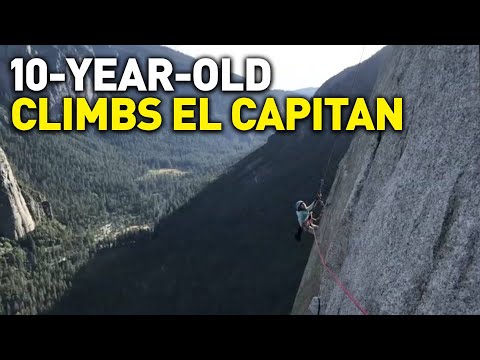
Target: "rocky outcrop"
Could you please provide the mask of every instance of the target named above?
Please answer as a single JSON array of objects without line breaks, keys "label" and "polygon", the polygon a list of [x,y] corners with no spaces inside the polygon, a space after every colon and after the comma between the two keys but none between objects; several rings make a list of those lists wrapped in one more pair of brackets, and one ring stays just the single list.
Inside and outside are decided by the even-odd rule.
[{"label": "rocky outcrop", "polygon": [[16,240],[27,234],[35,229],[35,223],[25,201],[18,184],[14,176],[5,154],[0,147],[0,237],[4,237]]},{"label": "rocky outcrop", "polygon": [[[317,236],[328,263],[371,314],[480,314],[480,131],[479,46],[399,46],[394,48],[386,67],[380,76],[372,98],[401,96],[404,100],[404,130],[400,132],[358,132],[340,165]],[[312,250],[293,308],[293,314],[305,314],[312,297],[319,294],[322,302],[321,314],[359,314],[357,310],[322,268],[315,250]]]},{"label": "rocky outcrop", "polygon": [[25,200],[28,209],[33,218],[36,223],[40,222],[45,216],[42,208],[40,204],[31,193],[22,188],[22,194]]},{"label": "rocky outcrop", "polygon": [[53,220],[53,214],[50,202],[48,201],[42,201],[40,204],[42,210],[45,217],[49,220]]},{"label": "rocky outcrop", "polygon": [[37,224],[45,220],[53,220],[54,217],[52,207],[50,202],[44,199],[44,195],[30,188],[22,187],[22,194],[25,200],[28,209],[34,220]]}]

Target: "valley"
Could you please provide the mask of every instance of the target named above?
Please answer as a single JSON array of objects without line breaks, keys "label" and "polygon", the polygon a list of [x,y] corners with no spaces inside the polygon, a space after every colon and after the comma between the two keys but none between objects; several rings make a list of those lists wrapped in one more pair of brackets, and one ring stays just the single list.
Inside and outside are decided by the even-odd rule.
[{"label": "valley", "polygon": [[[172,129],[172,115],[167,111],[163,113],[166,125],[161,131],[149,134],[139,131],[113,133],[96,131],[87,125],[85,131],[64,133],[30,131],[21,133],[13,128],[9,110],[16,98],[12,92],[10,79],[3,77],[0,81],[0,147],[4,152],[19,184],[20,192],[2,197],[0,206],[11,206],[8,199],[12,196],[24,198],[35,224],[35,229],[20,239],[13,238],[9,232],[0,232],[0,278],[8,280],[0,282],[0,314],[34,314],[46,311],[71,287],[75,273],[100,250],[132,242],[131,232],[140,232],[141,236],[135,235],[135,242],[149,233],[159,219],[175,211],[242,157],[264,144],[270,134],[241,134],[227,129],[215,137],[202,134],[173,134]],[[135,47],[121,46],[19,46],[1,45],[0,50],[0,73],[9,75],[9,60],[13,56],[43,56],[51,71],[63,72],[61,58],[70,57],[78,59],[87,56],[115,56],[121,64],[126,57],[136,54]],[[65,83],[51,84],[38,94],[27,91],[22,94],[36,102],[43,97],[50,99],[44,110],[53,119],[62,119],[62,98],[83,97],[94,103],[100,98],[92,90],[93,78],[87,72],[84,93],[72,92],[74,79],[67,75]],[[141,56],[168,56],[176,65],[177,69],[187,69],[194,59],[160,46],[146,46]],[[209,95],[215,113],[222,114],[229,101],[222,98],[222,92]],[[178,93],[196,95],[196,90],[187,84],[181,84],[175,88]],[[158,92],[157,97],[163,97],[167,110],[173,96]],[[137,99],[139,95],[132,92],[127,95]],[[49,204],[47,213],[40,204]],[[2,218],[3,222],[11,223],[8,218]]]}]

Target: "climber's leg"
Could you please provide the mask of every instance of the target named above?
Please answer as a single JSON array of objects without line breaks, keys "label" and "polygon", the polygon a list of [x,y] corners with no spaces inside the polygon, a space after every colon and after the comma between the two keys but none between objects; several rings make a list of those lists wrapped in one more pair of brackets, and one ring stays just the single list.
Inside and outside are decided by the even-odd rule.
[{"label": "climber's leg", "polygon": [[319,225],[319,223],[322,217],[323,213],[323,212],[319,214],[317,218],[313,218],[312,216],[312,223],[316,224],[314,225]]}]

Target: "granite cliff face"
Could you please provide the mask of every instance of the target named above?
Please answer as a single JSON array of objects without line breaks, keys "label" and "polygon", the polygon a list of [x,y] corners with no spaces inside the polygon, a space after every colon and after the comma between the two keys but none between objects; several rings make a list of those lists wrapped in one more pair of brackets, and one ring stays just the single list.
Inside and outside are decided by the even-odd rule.
[{"label": "granite cliff face", "polygon": [[35,223],[25,201],[18,184],[14,176],[5,154],[0,147],[0,237],[4,237],[16,240],[27,234],[35,229]]},{"label": "granite cliff face", "polygon": [[[317,236],[329,264],[359,301],[366,307],[370,314],[480,314],[480,131],[479,46],[399,46],[394,48],[378,80],[372,97],[404,97],[404,129],[401,133],[388,130],[383,133],[358,131],[339,167]],[[312,297],[319,294],[322,302],[321,314],[359,314],[357,310],[321,266],[315,249],[313,248],[293,308],[293,314],[305,314]]]}]

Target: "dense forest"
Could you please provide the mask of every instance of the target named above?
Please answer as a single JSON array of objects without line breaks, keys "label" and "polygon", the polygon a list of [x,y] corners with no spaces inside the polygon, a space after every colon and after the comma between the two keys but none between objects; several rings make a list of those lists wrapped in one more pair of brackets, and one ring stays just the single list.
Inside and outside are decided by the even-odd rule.
[{"label": "dense forest", "polygon": [[11,162],[19,181],[40,192],[50,201],[56,217],[61,223],[69,225],[78,234],[112,222],[126,226],[137,224],[150,224],[177,208],[197,192],[206,183],[214,178],[229,165],[263,143],[262,137],[248,135],[232,138],[200,134],[184,135],[172,134],[168,132],[146,135],[139,132],[124,134],[75,133],[69,134],[39,134],[35,132],[24,134],[11,130],[9,126],[0,126],[0,144]]},{"label": "dense forest", "polygon": [[[40,200],[49,200],[55,220],[43,219],[37,229],[18,242],[0,238],[0,304],[1,312],[12,314],[22,313],[33,314],[48,309],[71,284],[70,280],[80,266],[93,255],[99,244],[110,243],[112,235],[134,226],[152,226],[158,219],[170,213],[183,204],[237,159],[259,145],[259,138],[252,137],[246,141],[214,138],[200,135],[187,136],[165,135],[158,134],[157,138],[140,134],[112,135],[106,140],[103,135],[93,133],[82,135],[20,134],[0,125],[0,146],[5,150],[26,195],[36,194]],[[178,152],[178,147],[183,148],[184,152]]]},{"label": "dense forest", "polygon": [[[72,277],[78,269],[100,249],[132,243],[132,237],[125,239],[125,234],[140,231],[135,240],[148,238],[151,229],[158,220],[179,208],[238,160],[265,143],[270,133],[241,133],[227,128],[220,134],[203,134],[199,133],[173,134],[169,127],[171,114],[164,114],[165,128],[150,135],[136,130],[128,133],[101,133],[91,129],[83,133],[20,133],[11,127],[8,109],[13,99],[19,96],[12,92],[10,75],[0,78],[0,146],[5,152],[37,223],[36,230],[18,241],[0,237],[0,313],[25,314],[46,311],[70,287]],[[121,64],[129,55],[144,59],[149,56],[166,56],[181,69],[187,69],[193,62],[192,58],[160,46],[13,46],[1,45],[0,50],[0,73],[10,74],[9,59],[14,56],[30,57],[38,55],[46,59],[49,65],[60,71],[62,60],[66,55],[78,58],[86,56],[116,56]],[[27,96],[46,96],[52,99],[50,111],[54,120],[61,98],[65,96],[91,96],[91,94],[72,94],[70,78],[67,85],[50,85],[44,93]],[[213,120],[227,118],[226,111],[233,95],[225,97],[219,92],[210,93]],[[179,86],[175,94],[161,94],[167,106],[173,95],[196,95],[189,86]],[[52,217],[37,213],[38,203],[48,202]],[[285,97],[289,93],[271,92],[271,96]],[[132,97],[140,96],[131,92]],[[268,91],[260,96],[268,96]]]},{"label": "dense forest", "polygon": [[49,309],[71,285],[71,279],[81,265],[89,259],[89,249],[93,249],[93,239],[85,236],[77,236],[69,229],[56,221],[52,221],[40,225],[31,233],[24,238],[17,242],[4,238],[0,238],[0,314],[36,314]]},{"label": "dense forest", "polygon": [[[194,59],[165,47],[157,46],[71,46],[65,45],[39,46],[12,46],[2,45],[0,49],[0,71],[7,74],[0,83],[0,145],[7,155],[20,181],[45,195],[51,203],[57,218],[61,223],[70,225],[76,233],[85,232],[114,221],[116,225],[148,224],[152,225],[161,217],[177,208],[227,167],[251,151],[265,143],[269,133],[243,134],[226,126],[223,132],[214,136],[197,133],[180,134],[171,132],[170,102],[174,96],[199,95],[191,84],[175,84],[175,93],[159,93],[153,95],[161,97],[164,125],[159,131],[149,134],[136,131],[125,133],[100,133],[91,128],[87,132],[58,133],[18,132],[9,124],[9,108],[14,97],[11,86],[12,74],[9,70],[9,59],[14,56],[30,57],[41,56],[58,71],[65,71],[64,57],[72,56],[78,59],[88,56],[115,56],[121,66],[130,57],[135,56],[143,66],[148,56],[166,56],[174,63],[176,71],[188,71]],[[89,92],[92,74],[88,73],[85,93],[73,93],[72,78],[68,77],[66,84],[51,84],[40,94],[27,94],[32,97],[47,96],[50,100],[50,120],[59,120],[61,98],[65,96],[85,96],[92,100],[97,96],[111,96],[111,94],[97,94]],[[225,120],[228,116],[229,103],[235,95],[216,92],[209,94],[212,120]],[[134,98],[141,96],[138,92],[129,91],[128,95]],[[277,92],[269,95],[284,97],[289,93]]]}]

